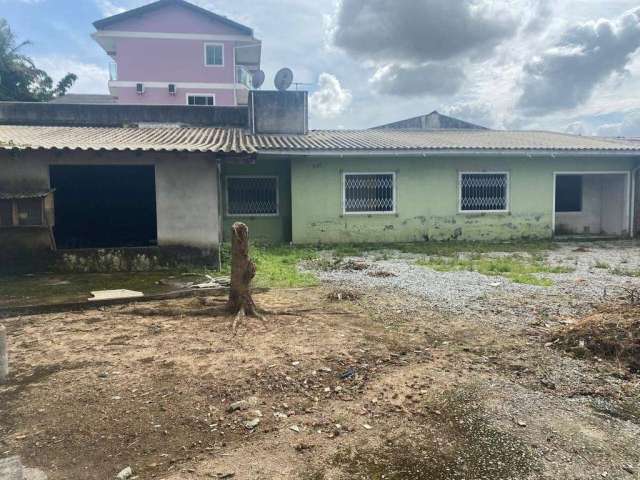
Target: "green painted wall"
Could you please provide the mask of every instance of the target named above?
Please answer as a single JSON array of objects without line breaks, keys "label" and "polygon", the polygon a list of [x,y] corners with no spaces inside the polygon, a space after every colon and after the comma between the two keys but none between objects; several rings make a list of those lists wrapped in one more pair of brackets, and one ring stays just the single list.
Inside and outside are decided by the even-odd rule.
[{"label": "green painted wall", "polygon": [[[234,222],[240,221],[248,225],[251,239],[268,243],[285,243],[291,241],[291,194],[290,163],[288,159],[281,158],[273,159],[259,158],[254,165],[245,165],[228,161],[224,163],[222,171],[223,193],[222,197],[224,240],[229,242],[231,227]],[[259,175],[277,176],[279,180],[279,215],[274,217],[227,216],[226,199],[226,176],[248,176]]]},{"label": "green painted wall", "polygon": [[[410,242],[450,240],[454,239],[486,241],[507,240],[522,238],[547,238],[552,237],[553,171],[580,171],[631,170],[637,161],[630,158],[595,159],[591,158],[566,158],[562,159],[515,157],[511,158],[463,157],[400,158],[386,157],[362,158],[307,157],[291,159],[292,192],[293,242],[299,244],[356,242]],[[392,215],[342,215],[342,173],[347,172],[377,172],[396,172],[397,213]],[[458,213],[458,174],[462,171],[506,171],[510,173],[510,213]]]}]

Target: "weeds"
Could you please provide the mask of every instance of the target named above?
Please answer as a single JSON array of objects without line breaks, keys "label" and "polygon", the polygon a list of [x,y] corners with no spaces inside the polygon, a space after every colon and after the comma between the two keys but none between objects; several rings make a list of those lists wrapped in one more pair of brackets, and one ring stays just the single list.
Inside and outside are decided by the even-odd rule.
[{"label": "weeds", "polygon": [[613,268],[615,269],[610,270],[612,274],[620,276],[633,277],[640,277],[640,270],[636,270],[624,269],[620,267]]},{"label": "weeds", "polygon": [[600,261],[597,261],[594,266],[597,269],[609,269],[610,267],[610,265],[608,263]]},{"label": "weeds", "polygon": [[490,276],[502,276],[516,283],[540,286],[550,286],[554,283],[549,279],[536,276],[536,274],[547,273],[566,273],[573,270],[569,268],[560,266],[550,266],[544,263],[541,257],[526,258],[518,255],[514,255],[497,258],[487,258],[480,255],[473,255],[468,258],[457,257],[451,258],[436,257],[420,259],[416,263],[421,266],[428,267],[441,272],[460,271],[464,270],[473,271]]}]

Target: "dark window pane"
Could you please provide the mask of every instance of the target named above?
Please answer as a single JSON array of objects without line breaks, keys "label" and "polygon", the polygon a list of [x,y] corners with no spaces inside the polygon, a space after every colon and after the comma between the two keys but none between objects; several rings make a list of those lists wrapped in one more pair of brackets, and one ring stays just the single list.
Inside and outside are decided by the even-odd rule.
[{"label": "dark window pane", "polygon": [[42,225],[42,208],[43,204],[42,199],[24,199],[20,200],[17,200],[18,216],[18,222],[20,226],[37,226]]},{"label": "dark window pane", "polygon": [[582,212],[582,207],[583,177],[580,175],[561,175],[556,177],[556,212]]},{"label": "dark window pane", "polygon": [[12,200],[0,200],[0,226],[13,226],[12,211]]},{"label": "dark window pane", "polygon": [[277,179],[272,177],[236,177],[227,179],[227,188],[228,210],[228,215],[278,215],[278,207]]},{"label": "dark window pane", "polygon": [[503,211],[507,210],[508,178],[507,174],[463,174],[461,177],[461,211]]},{"label": "dark window pane", "polygon": [[350,175],[345,175],[345,181],[344,185],[345,193],[345,211],[348,213],[360,213],[393,212],[395,207],[394,202],[394,179],[392,174],[352,174]]}]

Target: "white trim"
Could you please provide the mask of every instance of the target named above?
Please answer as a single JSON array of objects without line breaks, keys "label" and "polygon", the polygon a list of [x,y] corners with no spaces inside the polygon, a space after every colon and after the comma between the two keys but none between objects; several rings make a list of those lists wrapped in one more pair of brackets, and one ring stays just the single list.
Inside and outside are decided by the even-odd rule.
[{"label": "white trim", "polygon": [[[397,215],[397,189],[396,172],[384,171],[371,171],[369,172],[342,172],[342,211],[344,216],[383,215]],[[393,211],[375,212],[368,211],[356,212],[346,212],[346,176],[352,176],[391,175],[393,184]]]},{"label": "white trim", "polygon": [[126,88],[135,87],[137,83],[143,83],[148,88],[159,88],[166,89],[169,83],[175,84],[177,89],[206,89],[229,90],[237,88],[248,88],[244,85],[231,83],[201,83],[179,82],[155,82],[133,81],[109,81],[109,87],[122,88]]},{"label": "white trim", "polygon": [[144,38],[155,39],[178,40],[189,40],[216,41],[247,41],[260,42],[253,37],[248,35],[202,34],[178,33],[156,32],[136,32],[118,31],[102,30],[92,34],[93,39],[104,38]]},{"label": "white trim", "polygon": [[[554,171],[553,174],[552,224],[552,235],[556,237],[556,219],[557,213],[566,213],[564,212],[556,212],[556,192],[557,176],[568,175],[625,175],[627,192],[630,192],[632,187],[631,176],[631,171],[615,170],[613,171]],[[633,237],[634,220],[631,214],[632,210],[631,205],[631,195],[626,195],[625,215],[627,215],[627,220],[628,236]],[[623,224],[625,223],[623,218]]]},{"label": "white trim", "polygon": [[[185,104],[188,106],[209,107],[213,107],[216,106],[216,95],[212,93],[186,93],[185,96]],[[207,105],[189,105],[189,98],[190,96],[195,97],[212,97],[213,101],[212,105],[205,104]]]},{"label": "white trim", "polygon": [[[511,193],[511,179],[509,171],[458,171],[458,214],[472,215],[475,214],[488,214],[486,213],[501,214],[510,213],[511,201],[510,197]],[[506,175],[506,190],[505,195],[506,205],[506,209],[500,210],[462,210],[462,179],[463,175]]]},{"label": "white trim", "polygon": [[[204,54],[204,66],[207,68],[219,68],[225,66],[225,45],[222,43],[208,42],[204,42],[203,46]],[[221,64],[207,64],[207,48],[210,46],[216,46],[221,48],[221,52],[222,62]]]},{"label": "white trim", "polygon": [[[279,176],[275,175],[227,175],[225,178],[225,216],[228,217],[241,218],[264,217],[280,217],[280,207]],[[229,196],[228,179],[242,178],[255,179],[263,178],[276,180],[276,213],[270,214],[231,214],[229,211]]]}]

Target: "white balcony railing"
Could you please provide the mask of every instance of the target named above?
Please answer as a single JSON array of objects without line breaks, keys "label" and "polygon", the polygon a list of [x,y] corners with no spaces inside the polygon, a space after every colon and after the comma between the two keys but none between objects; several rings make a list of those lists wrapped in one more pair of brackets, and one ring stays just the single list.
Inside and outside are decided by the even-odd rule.
[{"label": "white balcony railing", "polygon": [[117,63],[113,62],[112,61],[109,65],[109,71],[110,81],[117,81],[118,79],[118,72]]},{"label": "white balcony railing", "polygon": [[253,87],[252,82],[252,75],[250,71],[246,68],[242,66],[236,66],[236,72],[235,74],[236,78],[236,84],[245,85],[250,91]]}]

